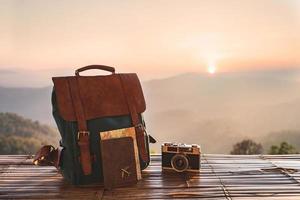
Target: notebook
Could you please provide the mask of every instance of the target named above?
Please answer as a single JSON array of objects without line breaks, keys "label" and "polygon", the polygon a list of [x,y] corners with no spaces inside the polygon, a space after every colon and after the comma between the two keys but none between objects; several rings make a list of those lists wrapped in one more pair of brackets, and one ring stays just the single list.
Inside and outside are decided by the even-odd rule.
[{"label": "notebook", "polygon": [[115,138],[127,137],[131,137],[133,140],[134,151],[136,167],[137,171],[137,176],[138,180],[142,179],[141,171],[140,166],[139,155],[137,143],[136,136],[135,128],[133,127],[129,127],[131,128],[126,128],[114,130],[102,132],[100,132],[100,136],[101,140],[105,140]]},{"label": "notebook", "polygon": [[121,138],[116,138],[101,140],[101,150],[103,166],[104,186],[105,189],[112,189],[117,187],[128,186],[137,183],[138,179],[137,178],[136,161],[134,151],[134,143],[132,137],[119,137]]}]

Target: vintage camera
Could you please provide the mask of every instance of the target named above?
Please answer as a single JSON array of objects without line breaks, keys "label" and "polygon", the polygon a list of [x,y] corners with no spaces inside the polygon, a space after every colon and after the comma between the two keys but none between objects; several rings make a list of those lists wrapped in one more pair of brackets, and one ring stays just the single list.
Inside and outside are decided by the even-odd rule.
[{"label": "vintage camera", "polygon": [[185,172],[183,171],[192,172],[198,172],[200,168],[200,146],[194,144],[192,145],[172,143],[164,143],[162,146],[162,169],[165,170],[172,170],[178,172]]}]

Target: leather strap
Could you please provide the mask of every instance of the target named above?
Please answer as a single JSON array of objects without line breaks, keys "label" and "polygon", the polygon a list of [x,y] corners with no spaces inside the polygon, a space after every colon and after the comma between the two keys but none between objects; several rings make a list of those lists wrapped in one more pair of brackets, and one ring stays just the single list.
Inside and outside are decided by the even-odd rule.
[{"label": "leather strap", "polygon": [[47,146],[43,146],[35,155],[33,159],[33,163],[36,165],[43,166],[54,166],[58,169],[59,169],[60,163],[60,159],[62,148],[60,147],[55,149],[52,145],[45,145]]},{"label": "leather strap", "polygon": [[146,146],[145,139],[145,132],[144,127],[139,121],[139,116],[137,112],[134,104],[132,98],[135,98],[126,94],[129,94],[130,86],[129,86],[125,83],[130,82],[126,80],[126,75],[123,75],[119,74],[120,81],[123,89],[123,91],[130,114],[132,122],[132,124],[135,128],[136,134],[137,143],[139,151],[141,158],[144,162],[149,162],[150,158],[149,158]]},{"label": "leather strap", "polygon": [[81,100],[80,93],[78,85],[78,78],[74,79],[70,78],[69,80],[68,78],[70,90],[73,106],[77,121],[78,125],[78,136],[77,134],[78,139],[78,143],[80,151],[80,161],[84,175],[90,175],[92,171],[91,163],[90,146],[89,136],[89,132],[87,128],[87,122],[85,117],[84,108]]},{"label": "leather strap", "polygon": [[78,77],[80,72],[92,69],[96,69],[112,72],[114,75],[115,71],[115,68],[113,67],[108,66],[104,65],[89,65],[84,67],[83,67],[76,70],[75,73],[76,77],[77,75]]},{"label": "leather strap", "polygon": [[84,110],[81,99],[78,84],[78,79],[76,78],[70,78],[69,80],[68,78],[72,101],[74,110],[78,125],[78,130],[81,131],[87,131],[87,125]]}]

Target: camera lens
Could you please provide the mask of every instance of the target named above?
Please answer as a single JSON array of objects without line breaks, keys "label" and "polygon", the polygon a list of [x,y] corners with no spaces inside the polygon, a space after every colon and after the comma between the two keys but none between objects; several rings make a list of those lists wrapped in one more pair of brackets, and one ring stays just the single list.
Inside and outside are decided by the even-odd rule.
[{"label": "camera lens", "polygon": [[178,172],[182,172],[186,170],[188,168],[189,164],[188,160],[186,156],[181,154],[176,154],[178,155],[173,156],[171,160],[171,164],[173,169]]}]

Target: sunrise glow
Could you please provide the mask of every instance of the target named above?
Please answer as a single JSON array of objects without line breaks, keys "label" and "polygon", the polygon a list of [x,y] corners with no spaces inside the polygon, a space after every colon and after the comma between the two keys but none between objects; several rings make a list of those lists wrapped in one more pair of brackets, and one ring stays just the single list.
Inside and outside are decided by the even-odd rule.
[{"label": "sunrise glow", "polygon": [[[258,0],[196,1],[149,1],[145,0],[135,1],[93,1],[89,3],[83,0],[75,1],[68,0],[56,1],[45,1],[28,0],[19,2],[14,0],[1,0],[0,7],[1,30],[0,35],[0,85],[31,86],[47,86],[54,75],[68,75],[74,72],[74,68],[94,64],[110,65],[116,67],[118,72],[136,72],[142,80],[147,80],[163,78],[191,72],[197,72],[209,75],[250,71],[269,70],[281,70],[298,69],[300,65],[300,25],[300,0],[280,0],[276,1],[268,0],[262,1]],[[23,79],[30,76],[35,79]]]},{"label": "sunrise glow", "polygon": [[208,65],[207,72],[210,74],[215,74],[217,70],[216,66],[214,62],[210,62]]}]

